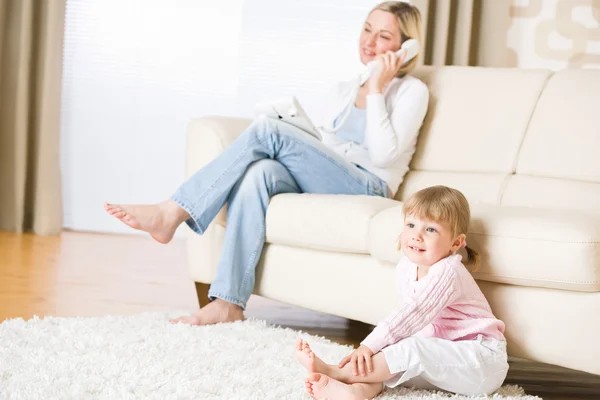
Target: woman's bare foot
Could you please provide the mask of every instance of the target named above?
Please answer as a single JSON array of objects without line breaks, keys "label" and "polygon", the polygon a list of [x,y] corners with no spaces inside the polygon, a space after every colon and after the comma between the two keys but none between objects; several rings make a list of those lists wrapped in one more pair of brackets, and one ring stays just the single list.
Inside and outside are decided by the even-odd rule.
[{"label": "woman's bare foot", "polygon": [[360,386],[349,385],[338,381],[323,374],[317,373],[311,373],[305,381],[306,390],[314,399],[343,400],[363,400],[367,394],[362,390]]},{"label": "woman's bare foot", "polygon": [[181,223],[189,218],[189,214],[173,201],[168,200],[166,201],[152,205],[124,205],[110,204],[105,202],[104,207],[107,212],[120,220],[129,226],[135,229],[147,232],[157,241],[164,244],[170,242],[177,228]]},{"label": "woman's bare foot", "polygon": [[300,338],[298,338],[296,344],[296,357],[298,361],[302,364],[309,373],[314,373],[316,372],[328,375],[331,375],[330,366],[323,361],[318,357],[317,357],[311,349],[308,343]]},{"label": "woman's bare foot", "polygon": [[169,321],[174,324],[180,322],[191,325],[210,325],[218,323],[222,323],[240,321],[245,319],[242,308],[239,306],[220,299],[216,299],[205,306],[193,315],[178,317]]}]

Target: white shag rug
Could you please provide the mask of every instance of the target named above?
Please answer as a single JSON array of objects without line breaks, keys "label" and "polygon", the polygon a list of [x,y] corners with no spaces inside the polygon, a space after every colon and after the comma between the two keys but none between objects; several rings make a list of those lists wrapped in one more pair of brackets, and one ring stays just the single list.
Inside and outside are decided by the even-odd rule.
[{"label": "white shag rug", "polygon": [[[343,346],[318,337],[283,328],[270,326],[263,321],[256,320],[202,327],[168,324],[168,318],[178,314],[147,313],[134,316],[112,316],[97,318],[36,318],[26,321],[19,319],[7,320],[0,324],[0,398],[21,399],[148,399],[289,399],[310,400],[304,389],[305,370],[296,362],[294,344],[299,335],[308,340],[317,355],[331,363],[336,363],[352,350],[350,346]],[[376,399],[382,400],[401,399],[467,399],[462,396],[454,396],[445,393],[400,388],[386,391]],[[506,385],[490,398],[497,399],[533,400],[540,398],[525,395],[521,387]]]}]

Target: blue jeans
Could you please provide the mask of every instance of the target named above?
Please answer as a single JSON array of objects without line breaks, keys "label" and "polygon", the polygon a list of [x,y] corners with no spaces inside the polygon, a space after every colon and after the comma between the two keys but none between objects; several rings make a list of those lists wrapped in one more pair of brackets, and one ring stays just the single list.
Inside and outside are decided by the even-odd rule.
[{"label": "blue jeans", "polygon": [[215,280],[211,284],[208,297],[212,300],[219,298],[245,308],[255,284],[255,270],[265,242],[265,220],[266,212],[271,196],[282,193],[302,193],[389,196],[387,184],[375,175],[356,165],[349,162],[314,137],[288,124],[275,120],[262,118],[255,121],[219,156],[197,172],[178,189],[171,199],[186,211],[191,217],[185,223],[198,234],[202,234],[223,206],[228,202],[226,234]]}]

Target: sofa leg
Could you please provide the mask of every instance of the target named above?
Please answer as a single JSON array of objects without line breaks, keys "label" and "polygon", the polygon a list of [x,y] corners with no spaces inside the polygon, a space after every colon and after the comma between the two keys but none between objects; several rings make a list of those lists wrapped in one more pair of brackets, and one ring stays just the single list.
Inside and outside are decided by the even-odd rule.
[{"label": "sofa leg", "polygon": [[195,282],[196,291],[200,308],[204,307],[206,305],[210,302],[208,296],[210,285],[208,284],[203,283],[199,282]]}]

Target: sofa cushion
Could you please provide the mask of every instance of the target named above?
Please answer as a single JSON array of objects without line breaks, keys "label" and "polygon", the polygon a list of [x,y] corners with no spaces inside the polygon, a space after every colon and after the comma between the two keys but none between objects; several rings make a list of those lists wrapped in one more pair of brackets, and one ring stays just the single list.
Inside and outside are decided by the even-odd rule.
[{"label": "sofa cushion", "polygon": [[[472,205],[472,223],[466,238],[469,246],[479,252],[481,259],[479,271],[473,274],[476,279],[519,285],[594,292],[600,291],[600,216],[588,213],[575,211],[534,209],[532,208],[488,205]],[[396,249],[396,240],[402,229],[402,209],[400,205],[384,210],[373,218],[371,222],[369,240],[369,252],[378,259],[397,263],[401,255]]]},{"label": "sofa cushion", "polygon": [[330,251],[368,254],[368,243],[369,225],[373,216],[385,209],[399,204],[396,200],[372,196],[340,195],[299,194],[280,194],[272,198],[267,211],[266,222],[266,242],[272,243]]},{"label": "sofa cushion", "polygon": [[508,180],[502,195],[501,205],[514,206],[522,206],[538,208],[585,211],[600,216],[600,183],[561,179],[550,178],[522,175],[513,175]]},{"label": "sofa cushion", "polygon": [[518,152],[537,101],[552,72],[544,70],[493,68],[480,68],[453,66],[441,68],[429,67],[420,68],[414,73],[429,87],[430,97],[428,112],[419,136],[417,148],[411,163],[411,170],[443,171],[452,172],[507,173],[514,172]]},{"label": "sofa cushion", "polygon": [[600,146],[600,71],[580,69],[567,69],[553,75],[540,97],[534,112],[518,158],[517,173],[536,176],[560,178],[600,183],[600,162],[598,162],[598,153]]},{"label": "sofa cushion", "polygon": [[470,204],[500,204],[502,191],[507,180],[511,175],[507,173],[488,173],[466,172],[445,172],[423,171],[409,171],[406,175],[402,184],[396,194],[395,199],[402,201],[409,198],[413,194],[418,191],[427,187],[435,185],[444,185],[455,188],[461,191],[468,200]]}]

